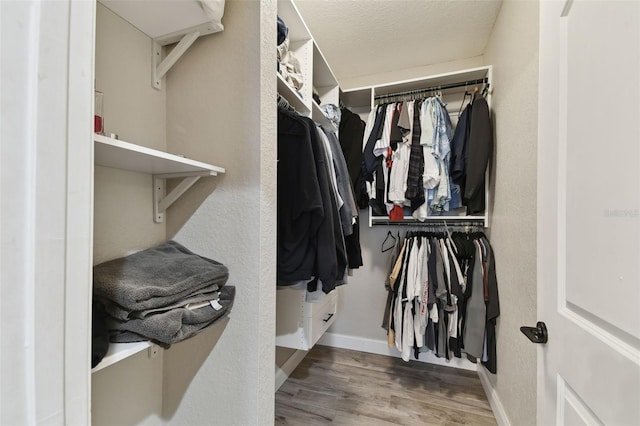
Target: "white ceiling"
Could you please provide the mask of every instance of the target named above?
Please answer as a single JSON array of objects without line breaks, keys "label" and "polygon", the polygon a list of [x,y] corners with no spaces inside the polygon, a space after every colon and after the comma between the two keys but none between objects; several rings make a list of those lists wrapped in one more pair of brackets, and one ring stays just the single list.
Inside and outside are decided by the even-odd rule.
[{"label": "white ceiling", "polygon": [[357,77],[471,58],[483,54],[503,0],[295,0],[296,5],[337,78],[340,82]]}]

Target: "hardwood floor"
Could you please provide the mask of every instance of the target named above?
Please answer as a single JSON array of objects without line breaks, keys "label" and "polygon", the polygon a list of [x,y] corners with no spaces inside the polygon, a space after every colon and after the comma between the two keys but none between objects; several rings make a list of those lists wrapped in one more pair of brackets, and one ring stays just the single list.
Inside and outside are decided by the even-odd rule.
[{"label": "hardwood floor", "polygon": [[275,425],[368,425],[497,425],[476,372],[439,366],[413,361],[406,363],[398,358],[316,345],[276,393]]}]

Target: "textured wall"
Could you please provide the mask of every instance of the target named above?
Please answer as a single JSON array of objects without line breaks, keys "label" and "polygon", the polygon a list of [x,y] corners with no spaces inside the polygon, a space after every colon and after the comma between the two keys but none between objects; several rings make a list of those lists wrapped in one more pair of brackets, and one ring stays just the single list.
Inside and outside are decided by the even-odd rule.
[{"label": "textured wall", "polygon": [[229,284],[236,286],[236,300],[226,327],[216,336],[198,338],[183,342],[178,351],[166,351],[164,362],[164,420],[171,424],[189,424],[252,425],[273,423],[274,398],[275,324],[276,114],[275,44],[276,8],[274,1],[251,2],[227,1],[223,21],[226,31],[199,39],[176,65],[167,78],[167,135],[169,150],[225,167],[228,173],[218,177],[203,179],[170,209],[168,223],[168,234],[197,252],[222,262],[230,268]]},{"label": "textured wall", "polygon": [[539,7],[537,2],[508,0],[504,2],[485,55],[485,63],[493,65],[493,114],[495,122],[496,156],[493,171],[494,192],[491,238],[496,257],[501,309],[497,332],[498,344],[498,376],[491,376],[491,381],[511,423],[515,425],[536,424],[536,346],[528,341],[519,331],[520,325],[536,325],[536,228],[538,69],[538,21]]}]

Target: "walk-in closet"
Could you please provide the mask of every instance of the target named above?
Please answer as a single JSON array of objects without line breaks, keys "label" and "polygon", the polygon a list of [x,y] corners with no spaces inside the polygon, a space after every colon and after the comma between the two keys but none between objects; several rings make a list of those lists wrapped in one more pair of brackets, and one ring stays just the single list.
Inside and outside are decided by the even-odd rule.
[{"label": "walk-in closet", "polygon": [[[118,0],[0,1],[2,53],[2,171],[1,424],[158,425],[415,424],[531,425],[536,424],[636,424],[640,418],[638,242],[638,161],[640,3],[631,1],[522,1]],[[614,94],[594,95],[614,81],[623,84]]]}]

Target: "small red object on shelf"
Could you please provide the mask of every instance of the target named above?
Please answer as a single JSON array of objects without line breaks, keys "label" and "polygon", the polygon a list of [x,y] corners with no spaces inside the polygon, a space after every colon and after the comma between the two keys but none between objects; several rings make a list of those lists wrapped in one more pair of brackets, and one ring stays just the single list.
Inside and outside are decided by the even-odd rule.
[{"label": "small red object on shelf", "polygon": [[94,95],[94,132],[101,135],[104,135],[104,129],[103,106],[103,93],[95,90]]}]

